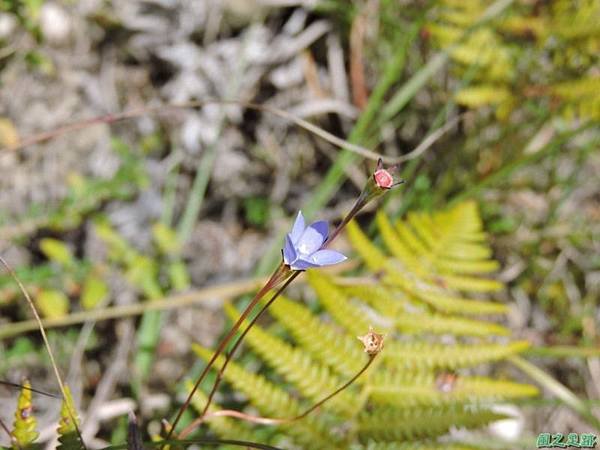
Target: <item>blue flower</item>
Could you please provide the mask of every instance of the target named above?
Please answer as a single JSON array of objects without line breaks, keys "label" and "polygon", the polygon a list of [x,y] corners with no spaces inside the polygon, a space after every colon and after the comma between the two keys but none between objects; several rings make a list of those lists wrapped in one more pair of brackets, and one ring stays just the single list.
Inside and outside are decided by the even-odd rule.
[{"label": "blue flower", "polygon": [[317,221],[306,227],[304,218],[300,210],[297,216],[291,232],[286,234],[283,252],[284,263],[289,266],[292,270],[304,270],[314,267],[321,267],[339,263],[347,259],[344,255],[334,250],[322,249],[323,245],[327,239],[328,235],[328,224],[324,221]]}]

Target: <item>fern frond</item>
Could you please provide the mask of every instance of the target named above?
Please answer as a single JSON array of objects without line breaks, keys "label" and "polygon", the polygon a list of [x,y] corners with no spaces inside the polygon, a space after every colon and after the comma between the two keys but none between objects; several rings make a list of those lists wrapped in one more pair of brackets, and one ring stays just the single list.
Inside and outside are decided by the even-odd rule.
[{"label": "fern frond", "polygon": [[384,272],[383,282],[395,290],[403,291],[407,296],[423,302],[444,313],[465,314],[496,314],[506,312],[506,306],[500,304],[478,300],[471,300],[457,296],[456,291],[482,293],[493,292],[503,288],[502,283],[479,275],[498,269],[498,263],[491,259],[491,251],[485,240],[481,222],[475,202],[466,202],[446,211],[433,214],[423,213],[409,213],[406,221],[399,221],[393,226],[382,211],[377,214],[376,221],[384,243],[393,257],[387,258],[383,252],[370,242],[366,235],[354,223],[348,235],[349,240],[370,269]]},{"label": "fern frond", "polygon": [[529,346],[529,342],[519,341],[503,344],[453,345],[443,345],[421,341],[409,342],[392,341],[386,344],[386,351],[381,355],[388,364],[399,369],[451,369],[472,366],[485,362],[495,361],[523,351]]},{"label": "fern frond", "polygon": [[322,274],[317,271],[309,271],[307,275],[309,283],[314,290],[322,304],[335,321],[345,328],[351,335],[360,335],[367,331],[371,323],[365,315],[364,311],[352,304],[350,300],[343,291],[333,284],[327,276]]},{"label": "fern frond", "polygon": [[[247,426],[244,423],[237,420],[225,417],[212,417],[206,422],[208,427],[218,435],[223,438],[229,438],[234,437],[240,440],[252,441],[256,440],[256,434]],[[192,398],[191,403],[192,407],[200,414],[202,413],[206,404],[208,397],[200,390],[196,390]],[[186,380],[185,385],[187,392],[191,391],[194,383],[190,380]],[[220,409],[214,402],[209,408],[208,412],[213,412]]]},{"label": "fern frond", "polygon": [[346,225],[346,233],[355,250],[357,251],[369,269],[374,272],[377,272],[384,269],[387,257],[374,245],[373,245],[369,239],[362,231],[355,221],[352,221]]},{"label": "fern frond", "polygon": [[81,441],[78,430],[79,424],[79,420],[77,416],[75,407],[70,390],[67,385],[65,388],[65,397],[63,400],[60,413],[59,425],[57,429],[59,444],[57,448],[59,450],[83,450],[86,448]]},{"label": "fern frond", "polygon": [[[307,399],[314,403],[363,368],[367,357],[355,338],[371,324],[386,326],[403,334],[401,341],[391,332],[383,352],[367,377],[358,380],[351,390],[361,390],[357,400],[345,392],[323,407],[319,415],[285,425],[282,429],[307,448],[456,449],[470,447],[437,442],[433,439],[454,427],[477,427],[503,417],[485,408],[490,402],[536,395],[537,389],[528,385],[479,377],[452,376],[450,381],[437,372],[499,360],[528,348],[528,342],[491,343],[482,339],[473,339],[471,344],[436,344],[434,334],[482,337],[509,335],[509,329],[497,323],[464,317],[468,315],[498,314],[507,312],[506,305],[469,297],[470,292],[489,292],[502,287],[501,283],[482,275],[497,269],[476,204],[467,201],[441,213],[409,213],[407,220],[394,224],[380,211],[376,220],[384,242],[381,248],[371,242],[353,221],[347,228],[349,240],[367,267],[376,273],[367,278],[334,279],[318,272],[307,272],[308,282],[325,314],[316,314],[301,302],[279,297],[267,311],[291,336],[293,344],[255,325],[249,332],[246,340],[253,352],[299,393],[294,397],[262,377],[232,363],[224,374],[228,383],[248,397],[249,403],[264,415],[279,418],[297,416]],[[332,424],[344,421],[343,432],[330,433]],[[194,350],[207,360],[211,353],[195,345]],[[226,310],[233,318],[239,315],[230,305]],[[364,447],[356,447],[358,438]]]},{"label": "fern frond", "polygon": [[383,376],[376,374],[371,378],[369,387],[370,399],[377,404],[383,404],[394,405],[398,407],[406,407],[416,405],[431,405],[469,403],[481,403],[502,400],[522,398],[534,396],[539,393],[535,386],[503,380],[495,380],[484,377],[458,377],[454,384],[448,392],[442,392],[437,384],[437,376],[432,373],[425,373],[413,378],[406,376]]},{"label": "fern frond", "polygon": [[503,314],[508,311],[508,307],[504,304],[487,301],[458,297],[452,293],[440,287],[428,285],[424,283],[409,282],[406,278],[392,275],[384,277],[383,281],[390,285],[399,287],[416,298],[428,304],[440,312],[451,314],[478,315]]},{"label": "fern frond", "polygon": [[451,427],[468,428],[473,428],[486,425],[494,421],[506,418],[506,416],[486,409],[452,405],[453,406],[443,406],[401,409],[397,408],[377,408],[367,414],[362,415],[359,420],[359,435],[362,440],[372,439],[394,441],[401,441],[405,439],[415,439],[430,438],[442,435],[448,432]]},{"label": "fern frond", "polygon": [[[406,294],[399,290],[377,284],[356,285],[338,286],[345,294],[348,301],[356,298],[366,302],[385,318],[394,320],[397,331],[410,334],[425,333],[442,334],[447,333],[466,336],[480,336],[507,335],[511,332],[505,327],[492,322],[465,318],[461,316],[430,313],[416,302],[408,300]],[[458,307],[465,308],[473,307],[473,314],[506,312],[507,307],[501,304],[489,302],[478,303],[478,301],[459,299]],[[448,302],[450,310],[456,306],[451,297]],[[445,305],[437,302],[438,309],[443,310]],[[483,305],[483,311],[479,308]]]},{"label": "fern frond", "polygon": [[491,322],[468,319],[458,316],[450,316],[438,314],[417,313],[413,314],[405,313],[395,316],[396,328],[402,333],[409,333],[414,334],[418,333],[451,334],[461,336],[506,336],[510,334],[510,330],[504,326]]},{"label": "fern frond", "polygon": [[17,403],[17,408],[15,412],[15,418],[11,435],[13,439],[13,450],[19,450],[28,447],[36,440],[39,434],[36,430],[37,425],[37,421],[33,412],[32,395],[31,386],[28,380],[24,380]]},{"label": "fern frond", "polygon": [[350,377],[357,373],[365,363],[367,358],[357,343],[356,337],[342,333],[332,326],[321,321],[307,308],[301,304],[290,300],[285,297],[280,297],[269,307],[269,313],[275,317],[292,335],[297,342],[316,359],[345,377]]},{"label": "fern frond", "polygon": [[[246,370],[235,363],[230,363],[224,374],[225,379],[237,390],[245,394],[254,406],[263,414],[269,417],[281,418],[294,417],[302,412],[300,403],[286,392],[261,376]],[[315,448],[331,449],[337,447],[331,443],[332,437],[328,435],[325,422],[312,417],[308,417],[300,421],[280,426],[284,430],[300,442]],[[207,361],[212,357],[212,351],[193,343],[192,349],[199,357]],[[216,360],[218,365],[222,365],[225,360],[222,356]]]},{"label": "fern frond", "polygon": [[[332,392],[343,383],[327,367],[313,361],[309,354],[301,349],[293,347],[282,340],[263,330],[258,325],[254,325],[246,336],[246,341],[254,351],[260,355],[264,361],[289,382],[296,387],[301,394],[314,402],[321,400],[326,393]],[[355,410],[352,406],[353,400],[349,393],[343,392],[328,403],[328,407],[336,412],[347,415],[351,414]],[[226,312],[234,321],[240,315],[231,305],[226,305]],[[319,336],[313,337],[320,341],[320,345],[328,345]]]},{"label": "fern frond", "polygon": [[[422,245],[415,249],[414,245],[418,242],[411,232],[410,237],[406,237],[410,230],[403,229],[404,233],[402,237],[393,227],[386,214],[378,210],[376,217],[376,222],[384,243],[391,253],[395,257],[406,267],[416,271],[418,270],[424,274],[424,270],[422,269],[422,265],[419,261],[418,256],[425,254],[425,250]],[[411,242],[413,243],[413,246],[409,246]]]},{"label": "fern frond", "polygon": [[481,450],[480,448],[458,443],[455,444],[451,443],[439,443],[432,441],[419,441],[421,442],[408,443],[386,442],[371,442],[360,448],[363,450]]},{"label": "fern frond", "polygon": [[348,297],[355,298],[364,302],[372,307],[382,315],[386,317],[394,317],[400,314],[407,309],[412,309],[416,306],[415,302],[411,302],[405,293],[399,290],[393,290],[379,283],[373,284],[355,284],[338,286]]}]

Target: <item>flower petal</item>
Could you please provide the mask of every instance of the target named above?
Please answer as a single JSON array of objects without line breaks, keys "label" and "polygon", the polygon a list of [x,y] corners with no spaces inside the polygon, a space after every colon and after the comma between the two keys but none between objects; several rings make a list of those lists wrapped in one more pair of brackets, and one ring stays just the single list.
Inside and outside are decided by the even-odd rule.
[{"label": "flower petal", "polygon": [[311,261],[319,266],[326,266],[336,264],[341,262],[347,259],[347,257],[341,253],[334,250],[323,249],[325,250],[320,250],[314,253],[309,257]]},{"label": "flower petal", "polygon": [[297,259],[297,253],[294,247],[291,236],[288,232],[285,237],[285,242],[283,250],[283,258],[285,264],[290,265]]},{"label": "flower petal", "polygon": [[289,266],[293,270],[305,270],[309,268],[318,267],[320,267],[318,265],[312,262],[299,258],[294,263]]},{"label": "flower petal", "polygon": [[329,226],[327,222],[325,221],[318,221],[313,223],[307,228],[311,228],[315,230],[322,236],[323,242],[327,239],[329,231]]},{"label": "flower petal", "polygon": [[293,244],[297,243],[305,229],[305,221],[301,211],[299,211],[297,215],[291,231],[289,234]]},{"label": "flower petal", "polygon": [[[322,245],[326,236],[323,235],[323,224],[327,227],[327,222],[317,222],[306,228],[299,240],[295,243],[295,247],[299,255],[308,256],[318,250]],[[313,226],[317,223],[317,227]]]}]

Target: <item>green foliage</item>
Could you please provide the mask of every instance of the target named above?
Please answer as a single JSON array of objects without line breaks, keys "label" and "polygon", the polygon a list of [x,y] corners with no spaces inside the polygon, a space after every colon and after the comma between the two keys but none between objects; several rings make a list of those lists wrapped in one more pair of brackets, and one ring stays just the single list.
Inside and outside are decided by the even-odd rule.
[{"label": "green foliage", "polygon": [[0,229],[0,238],[11,240],[27,235],[38,229],[45,227],[57,231],[72,229],[80,225],[85,216],[95,211],[107,200],[124,200],[132,197],[139,189],[148,183],[148,179],[142,164],[142,160],[121,142],[115,141],[113,145],[115,151],[121,159],[121,165],[115,174],[110,178],[85,178],[78,174],[71,174],[68,179],[69,189],[65,198],[55,205],[33,204],[28,213],[14,221],[10,221],[3,217],[3,223]]},{"label": "green foliage", "polygon": [[[262,376],[246,370],[235,363],[230,363],[225,374],[225,379],[235,388],[246,396],[255,408],[265,415],[273,417],[293,417],[301,413],[301,404],[291,395]],[[282,426],[282,433],[288,434],[300,443],[315,449],[331,449],[339,447],[332,442],[327,430],[326,423],[313,417],[308,417],[307,419],[294,424]],[[210,359],[212,352],[198,345],[194,345],[193,349],[197,355],[206,360]],[[217,364],[222,365],[224,357],[217,359]]]},{"label": "green foliage", "polygon": [[600,49],[600,28],[597,21],[600,16],[600,3],[596,0],[585,0],[577,2],[566,0],[556,0],[540,3],[520,4],[511,8],[501,17],[496,18],[486,26],[475,29],[464,39],[459,39],[483,14],[489,3],[482,0],[442,0],[437,3],[429,23],[426,28],[435,46],[450,49],[451,58],[456,64],[453,71],[462,78],[469,69],[476,68],[473,83],[461,89],[454,95],[457,102],[470,108],[477,108],[488,105],[494,108],[498,117],[504,119],[527,98],[544,101],[568,119],[576,117],[594,120],[600,119],[600,94],[598,73],[586,70],[592,67]]},{"label": "green foliage", "polygon": [[264,227],[267,222],[268,222],[270,209],[270,204],[268,199],[263,197],[250,197],[245,199],[243,203],[245,219],[251,226]]},{"label": "green foliage", "polygon": [[75,406],[68,386],[65,386],[65,394],[66,394],[61,407],[59,423],[57,428],[59,444],[56,450],[81,450],[86,448],[81,441],[78,430],[79,424],[79,420],[77,416]]},{"label": "green foliage", "polygon": [[109,289],[105,281],[101,277],[91,272],[86,278],[84,282],[80,301],[81,305],[84,309],[92,309],[99,305],[107,296],[109,292]]},{"label": "green foliage", "polygon": [[[34,443],[39,434],[36,430],[37,422],[34,413],[34,409],[32,401],[32,391],[29,381],[24,381],[17,404],[11,437],[14,450],[29,449],[37,447]],[[79,421],[70,390],[67,385],[65,388],[65,397],[62,402],[57,430],[59,443],[57,450],[81,450],[86,448],[81,441],[79,431]]]},{"label": "green foliage", "polygon": [[476,428],[507,417],[488,410],[459,405],[441,406],[437,405],[433,407],[394,408],[388,407],[378,408],[361,415],[358,422],[359,437],[385,441],[400,441],[411,440],[444,434],[453,426],[463,428]]},{"label": "green foliage", "polygon": [[[244,394],[251,415],[255,409],[261,416],[291,419],[333,392],[358,372],[369,360],[356,336],[365,334],[371,324],[386,335],[385,347],[373,365],[350,387],[304,419],[277,426],[270,435],[270,442],[276,445],[279,433],[285,434],[302,448],[309,441],[311,448],[401,449],[458,449],[471,447],[436,441],[452,428],[477,428],[504,417],[490,407],[496,402],[537,396],[536,387],[508,380],[471,375],[470,369],[483,363],[502,360],[527,348],[527,342],[507,341],[508,329],[489,320],[468,318],[464,315],[497,315],[506,313],[506,306],[489,301],[471,299],[468,294],[475,292],[478,296],[503,287],[488,276],[498,266],[491,256],[476,205],[465,202],[452,209],[434,214],[412,213],[405,221],[391,224],[388,218],[380,214],[377,221],[385,247],[378,247],[353,223],[348,230],[349,239],[368,269],[362,278],[333,278],[318,271],[307,271],[307,279],[317,300],[313,308],[285,297],[279,297],[267,311],[277,323],[269,331],[256,324],[248,333],[245,341],[252,353],[264,362],[263,375],[258,373],[255,361],[248,369],[231,362],[224,377],[234,390]],[[207,426],[222,437],[231,437],[233,423],[220,417],[221,423]],[[211,351],[196,345],[193,350],[204,360],[210,359]],[[262,432],[264,425],[244,428],[246,432]],[[227,306],[227,313],[233,320],[238,316],[233,307]],[[376,279],[369,276],[373,271],[378,275]],[[461,336],[470,337],[462,343]]]},{"label": "green foliage", "polygon": [[[24,237],[42,228],[52,230],[53,234],[59,235],[64,231],[78,227],[90,214],[95,214],[105,201],[128,199],[147,182],[141,159],[122,143],[115,141],[113,146],[121,161],[121,165],[112,178],[85,178],[77,174],[71,174],[68,179],[69,190],[65,198],[57,204],[48,206],[36,204],[31,207],[29,212],[15,221],[0,226],[0,238],[11,240]],[[108,296],[108,286],[103,278],[107,270],[101,264],[75,256],[68,243],[58,238],[44,238],[39,241],[39,249],[48,261],[34,266],[17,267],[14,271],[29,291],[35,293],[36,303],[44,317],[61,317],[70,311],[69,298],[78,299],[84,309],[94,308]],[[19,297],[19,292],[11,277],[3,273],[0,277],[0,304],[8,303]],[[185,276],[179,275],[180,285],[185,285]]]},{"label": "green foliage", "polygon": [[28,447],[36,440],[39,434],[36,430],[37,425],[37,421],[33,413],[32,394],[31,387],[29,381],[24,381],[17,404],[17,408],[15,412],[15,419],[13,425],[13,431],[10,433],[13,440],[13,449],[17,450]]},{"label": "green foliage", "polygon": [[63,242],[56,239],[49,238],[45,238],[40,241],[40,248],[45,255],[49,260],[57,263],[63,266],[69,266],[73,264],[74,258],[71,251],[67,245]]},{"label": "green foliage", "polygon": [[55,290],[44,290],[39,292],[35,299],[36,305],[43,317],[50,318],[56,318],[61,317],[67,314],[69,310],[69,299],[63,292]]}]

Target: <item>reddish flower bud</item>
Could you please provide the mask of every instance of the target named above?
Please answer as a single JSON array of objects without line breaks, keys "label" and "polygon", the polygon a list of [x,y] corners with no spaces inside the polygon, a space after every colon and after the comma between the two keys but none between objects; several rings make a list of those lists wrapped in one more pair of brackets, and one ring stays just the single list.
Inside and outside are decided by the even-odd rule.
[{"label": "reddish flower bud", "polygon": [[385,189],[389,189],[393,186],[394,182],[393,177],[387,170],[383,169],[378,169],[380,170],[375,171],[373,176],[376,184],[379,188]]}]

